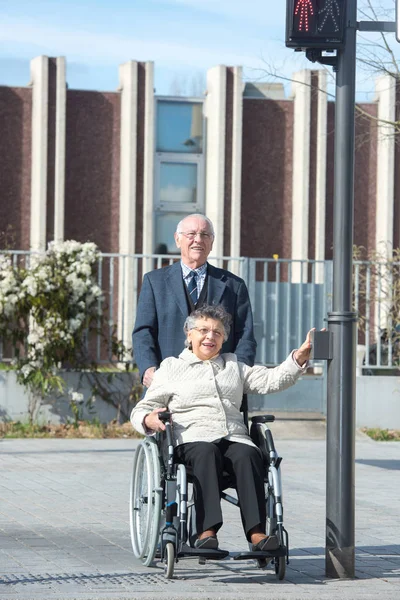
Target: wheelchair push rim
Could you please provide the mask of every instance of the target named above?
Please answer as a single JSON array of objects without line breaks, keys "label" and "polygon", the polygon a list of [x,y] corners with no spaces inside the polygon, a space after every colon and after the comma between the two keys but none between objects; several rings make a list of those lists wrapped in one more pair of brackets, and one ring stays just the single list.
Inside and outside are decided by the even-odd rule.
[{"label": "wheelchair push rim", "polygon": [[140,559],[144,565],[149,566],[154,559],[157,548],[161,513],[162,491],[160,487],[160,467],[156,442],[151,437],[140,443],[135,453],[133,466],[130,495],[130,526],[132,547],[135,557]]}]

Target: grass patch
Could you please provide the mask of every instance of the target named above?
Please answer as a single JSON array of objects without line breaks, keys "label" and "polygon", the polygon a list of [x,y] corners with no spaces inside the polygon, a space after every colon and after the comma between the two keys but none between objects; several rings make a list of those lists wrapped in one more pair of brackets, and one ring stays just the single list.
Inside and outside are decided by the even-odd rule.
[{"label": "grass patch", "polygon": [[76,425],[75,423],[59,424],[42,424],[44,425],[15,422],[0,423],[0,437],[5,438],[81,438],[95,439],[118,438],[142,438],[133,428],[130,422],[120,424],[115,421],[105,424],[87,421],[80,421]]},{"label": "grass patch", "polygon": [[0,362],[0,371],[6,371],[15,370],[15,367],[9,363]]},{"label": "grass patch", "polygon": [[362,431],[370,437],[376,441],[400,441],[400,431],[398,430],[385,429],[375,428],[363,428]]}]

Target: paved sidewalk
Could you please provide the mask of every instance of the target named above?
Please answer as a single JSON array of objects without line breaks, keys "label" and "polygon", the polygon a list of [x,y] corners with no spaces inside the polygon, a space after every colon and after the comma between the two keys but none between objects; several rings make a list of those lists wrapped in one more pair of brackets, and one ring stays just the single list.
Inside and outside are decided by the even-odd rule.
[{"label": "paved sidewalk", "polygon": [[[175,568],[176,579],[165,581],[162,565],[146,569],[134,560],[130,546],[128,508],[130,471],[136,441],[128,440],[0,440],[0,599],[117,600],[125,598],[136,599],[264,599],[353,600],[374,598],[395,600],[400,598],[400,477],[400,443],[379,443],[358,436],[356,472],[356,552],[357,580],[326,580],[324,573],[325,496],[325,442],[321,440],[279,440],[277,446],[283,460],[285,523],[290,535],[291,560],[285,581],[278,583],[271,568],[260,572],[253,563],[228,560],[200,566],[195,560],[181,560]],[[237,509],[224,503],[225,523],[220,535],[221,547],[233,552],[246,549]]]}]

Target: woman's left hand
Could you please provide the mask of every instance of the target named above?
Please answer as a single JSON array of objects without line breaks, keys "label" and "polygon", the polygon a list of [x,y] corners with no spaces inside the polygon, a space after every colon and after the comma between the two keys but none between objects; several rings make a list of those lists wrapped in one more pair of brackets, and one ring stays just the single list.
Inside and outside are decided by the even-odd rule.
[{"label": "woman's left hand", "polygon": [[[317,329],[312,327],[307,334],[306,339],[300,347],[300,348],[295,351],[294,356],[297,363],[302,367],[310,358],[312,345],[311,342],[312,333]],[[326,331],[325,327],[320,331]]]}]

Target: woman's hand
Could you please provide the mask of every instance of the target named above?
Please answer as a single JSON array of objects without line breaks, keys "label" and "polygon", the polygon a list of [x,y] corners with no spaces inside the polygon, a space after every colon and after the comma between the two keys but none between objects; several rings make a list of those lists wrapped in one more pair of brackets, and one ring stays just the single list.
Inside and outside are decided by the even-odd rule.
[{"label": "woman's hand", "polygon": [[159,413],[164,412],[168,409],[166,408],[158,408],[147,414],[143,420],[143,424],[146,429],[151,431],[158,432],[165,431],[165,426],[163,422],[158,418]]},{"label": "woman's hand", "polygon": [[[311,341],[312,332],[314,332],[317,328],[312,328],[307,334],[306,340],[303,343],[298,350],[295,351],[294,356],[297,363],[302,366],[310,359],[311,349],[312,346]],[[323,328],[321,331],[325,331],[327,329]]]}]

